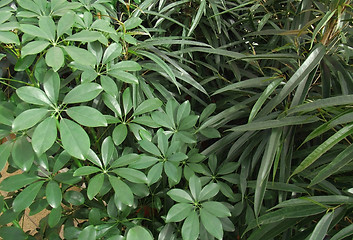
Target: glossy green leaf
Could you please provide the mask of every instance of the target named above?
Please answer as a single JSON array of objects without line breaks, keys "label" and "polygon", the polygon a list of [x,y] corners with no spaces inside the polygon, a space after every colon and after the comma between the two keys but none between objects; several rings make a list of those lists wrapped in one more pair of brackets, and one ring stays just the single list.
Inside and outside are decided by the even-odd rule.
[{"label": "glossy green leaf", "polygon": [[12,130],[15,132],[27,129],[32,127],[42,120],[47,114],[50,111],[47,109],[40,108],[36,108],[34,109],[30,109],[23,112],[16,117],[12,124]]},{"label": "glossy green leaf", "polygon": [[193,201],[193,200],[190,195],[190,194],[185,191],[181,189],[173,189],[169,191],[168,190],[167,195],[171,197],[174,201],[184,203],[192,203]]},{"label": "glossy green leaf", "polygon": [[114,143],[114,144],[118,146],[119,145],[124,141],[127,136],[128,131],[127,128],[126,124],[120,124],[116,126],[113,131],[112,136]]},{"label": "glossy green leaf", "polygon": [[222,224],[218,218],[202,208],[200,210],[200,215],[201,221],[206,230],[213,236],[219,239],[222,239],[223,237],[223,229]]},{"label": "glossy green leaf", "polygon": [[346,227],[342,229],[331,238],[331,240],[339,240],[346,239],[346,237],[348,237],[352,235],[353,235],[353,224],[351,224]]},{"label": "glossy green leaf", "polygon": [[60,134],[63,146],[66,151],[71,155],[77,158],[81,159],[85,159],[85,155],[88,153],[90,146],[90,140],[87,134],[81,126],[80,126],[76,123],[70,120],[66,119],[61,119],[60,124]]},{"label": "glossy green leaf", "polygon": [[223,204],[219,202],[211,201],[206,202],[202,203],[202,208],[206,210],[213,215],[220,218],[230,217],[231,215],[231,214],[228,208]]},{"label": "glossy green leaf", "polygon": [[74,120],[78,123],[85,126],[92,127],[98,127],[107,126],[107,123],[105,118],[102,113],[95,109],[91,107],[87,106],[78,106],[74,107],[71,107],[66,110],[67,114]]},{"label": "glossy green leaf", "polygon": [[121,55],[122,50],[122,46],[118,43],[114,43],[110,44],[106,50],[105,50],[102,61],[102,64],[105,64],[111,61]]},{"label": "glossy green leaf", "polygon": [[125,61],[121,61],[116,64],[112,66],[113,69],[125,71],[140,71],[142,69],[139,63],[138,63],[134,61],[127,60]]},{"label": "glossy green leaf", "polygon": [[176,164],[169,162],[171,161],[166,161],[164,164],[164,170],[169,179],[177,183],[180,179],[178,181],[179,176],[178,171],[178,166]]},{"label": "glossy green leaf", "polygon": [[30,24],[21,24],[20,26],[20,30],[25,33],[30,35],[49,40],[47,34],[40,28],[34,25]]},{"label": "glossy green leaf", "polygon": [[77,86],[70,91],[65,97],[63,101],[63,103],[77,103],[86,102],[92,100],[98,96],[101,92],[102,88],[99,84],[95,83],[85,83]]},{"label": "glossy green leaf", "polygon": [[30,103],[36,105],[51,106],[52,104],[47,96],[43,91],[38,88],[29,86],[25,86],[17,89],[16,92],[19,98],[28,103]]},{"label": "glossy green leaf", "polygon": [[329,227],[332,221],[334,216],[334,212],[329,212],[325,214],[316,225],[315,228],[310,236],[309,240],[323,240],[325,237],[327,233]]},{"label": "glossy green leaf", "polygon": [[73,175],[74,176],[81,176],[88,175],[102,171],[102,170],[96,167],[92,166],[83,166],[75,170],[75,171]]},{"label": "glossy green leaf", "polygon": [[139,26],[142,22],[142,20],[140,18],[136,17],[130,17],[129,19],[124,22],[124,26],[126,30],[130,30],[135,28]]},{"label": "glossy green leaf", "polygon": [[58,183],[56,181],[50,180],[52,181],[49,181],[46,187],[46,198],[48,203],[51,207],[56,208],[60,206],[62,199],[62,195],[61,190]]},{"label": "glossy green leaf", "polygon": [[68,11],[59,19],[57,29],[57,37],[61,37],[64,33],[68,32],[75,22],[75,16],[73,12],[69,11]]},{"label": "glossy green leaf", "polygon": [[33,163],[35,154],[32,148],[31,144],[25,136],[18,138],[15,142],[13,146],[12,153],[12,158],[16,165],[24,171],[29,171]]},{"label": "glossy green leaf", "polygon": [[94,176],[94,177],[90,179],[89,184],[88,182],[87,195],[88,199],[92,200],[94,197],[95,196],[98,194],[102,187],[104,182],[104,174],[98,174]]},{"label": "glossy green leaf", "polygon": [[181,232],[183,239],[194,240],[195,240],[198,238],[199,234],[200,223],[199,222],[199,217],[196,211],[192,211],[189,216],[188,216],[184,222],[182,227]]},{"label": "glossy green leaf", "polygon": [[25,186],[34,182],[40,178],[38,176],[30,175],[26,173],[21,173],[23,174],[16,174],[8,177],[1,181],[0,186],[0,190],[7,192],[12,192],[17,190]]},{"label": "glossy green leaf", "polygon": [[56,226],[60,221],[61,220],[62,210],[61,206],[59,206],[56,208],[51,209],[50,213],[49,214],[48,221],[48,225],[52,228]]},{"label": "glossy green leaf", "polygon": [[21,212],[31,204],[37,195],[39,191],[44,183],[44,181],[39,181],[34,183],[33,183],[26,187],[15,199],[12,204],[12,206],[15,212]]},{"label": "glossy green leaf", "polygon": [[65,192],[64,197],[65,200],[71,204],[77,206],[84,204],[85,200],[85,199],[82,193],[77,191],[70,191],[72,190]]},{"label": "glossy green leaf", "polygon": [[109,94],[113,97],[116,98],[118,95],[118,90],[117,85],[114,80],[107,76],[101,75],[100,78],[100,82],[102,87],[105,92]]},{"label": "glossy green leaf", "polygon": [[9,157],[11,152],[12,144],[8,143],[4,143],[0,145],[0,171],[2,171],[2,170],[5,166]]},{"label": "glossy green leaf", "polygon": [[158,149],[156,145],[151,142],[147,140],[144,139],[139,142],[139,143],[142,148],[147,152],[150,153],[155,156],[161,156],[160,150]]},{"label": "glossy green leaf", "polygon": [[348,204],[352,204],[353,202],[353,198],[351,197],[340,195],[329,195],[325,196],[319,196],[303,197],[295,199],[291,199],[284,201],[280,203],[274,207],[272,208],[293,207],[299,207],[299,208],[306,205],[315,205],[320,206],[329,205]]},{"label": "glossy green leaf", "polygon": [[68,41],[72,41],[87,42],[92,42],[97,40],[101,37],[101,33],[95,31],[83,30],[79,32],[72,35],[65,39]]},{"label": "glossy green leaf", "polygon": [[134,198],[131,190],[129,186],[118,178],[113,176],[109,175],[109,180],[111,184],[118,199],[123,203],[129,206],[132,206]]},{"label": "glossy green leaf", "polygon": [[45,56],[45,58],[46,64],[54,70],[54,72],[56,72],[63,66],[64,62],[64,54],[61,48],[59,47],[52,47],[50,48],[49,48]]},{"label": "glossy green leaf", "polygon": [[137,154],[131,153],[132,154],[127,154],[120,157],[111,164],[111,168],[113,168],[125,166],[131,164],[132,164],[137,161],[141,157]]},{"label": "glossy green leaf", "polygon": [[56,27],[54,22],[52,18],[48,16],[40,16],[39,19],[39,25],[40,29],[41,29],[46,33],[47,37],[50,41],[55,41],[56,33]]},{"label": "glossy green leaf", "polygon": [[147,181],[148,181],[146,176],[143,172],[130,168],[118,168],[114,170],[112,170],[112,171],[121,177],[126,179],[131,182],[136,183],[147,183]]},{"label": "glossy green leaf", "polygon": [[139,82],[139,81],[136,76],[135,76],[132,74],[121,70],[117,70],[113,69],[108,72],[108,76],[109,75],[116,78],[117,79],[123,82],[131,84],[138,84]]},{"label": "glossy green leaf", "polygon": [[11,240],[26,239],[27,235],[24,233],[22,229],[14,226],[2,226],[0,229],[0,237],[2,237],[4,239]]},{"label": "glossy green leaf", "polygon": [[48,47],[50,43],[47,41],[34,41],[27,43],[23,48],[22,46],[21,52],[21,56],[22,58],[28,55],[32,55],[37,54],[41,52]]},{"label": "glossy green leaf", "polygon": [[113,157],[114,156],[115,148],[114,144],[111,137],[109,136],[105,138],[102,144],[101,151],[102,151],[102,155],[103,165],[106,166],[109,164]]},{"label": "glossy green leaf", "polygon": [[11,44],[13,43],[17,45],[20,45],[20,42],[18,37],[15,33],[11,32],[6,32],[0,31],[0,42],[7,44]]},{"label": "glossy green leaf", "polygon": [[81,232],[78,237],[78,240],[96,240],[96,230],[93,225],[88,225],[90,226],[85,227]]},{"label": "glossy green leaf", "polygon": [[168,212],[166,219],[166,222],[179,222],[181,221],[190,215],[193,210],[193,206],[191,204],[185,203],[178,203],[174,205],[173,205]]},{"label": "glossy green leaf", "polygon": [[152,99],[148,99],[144,101],[138,106],[134,112],[134,115],[138,115],[143,114],[149,112],[151,112],[157,109],[162,106],[162,101],[156,98]]},{"label": "glossy green leaf", "polygon": [[147,175],[148,183],[148,185],[151,185],[157,182],[162,176],[163,167],[163,163],[159,163],[155,165],[149,170],[149,171]]},{"label": "glossy green leaf", "polygon": [[48,70],[50,71],[47,71],[44,77],[43,86],[45,93],[52,103],[56,104],[58,100],[60,88],[60,78],[58,73],[51,71],[53,70]]},{"label": "glossy green leaf", "polygon": [[192,195],[195,200],[199,200],[200,195],[201,191],[201,182],[199,178],[195,175],[194,175],[189,178],[189,188]]},{"label": "glossy green leaf", "polygon": [[149,232],[144,228],[140,226],[135,226],[128,231],[127,235],[126,240],[142,240],[140,239],[147,240],[153,240],[153,238]]},{"label": "glossy green leaf", "polygon": [[53,172],[55,173],[59,171],[64,165],[65,167],[65,165],[71,158],[71,156],[67,153],[68,152],[64,150],[64,151],[61,152],[56,159],[55,164],[54,162]]},{"label": "glossy green leaf", "polygon": [[64,49],[73,60],[78,63],[83,65],[94,66],[96,63],[96,59],[94,55],[86,50],[82,48],[80,48],[73,46],[65,46]]}]

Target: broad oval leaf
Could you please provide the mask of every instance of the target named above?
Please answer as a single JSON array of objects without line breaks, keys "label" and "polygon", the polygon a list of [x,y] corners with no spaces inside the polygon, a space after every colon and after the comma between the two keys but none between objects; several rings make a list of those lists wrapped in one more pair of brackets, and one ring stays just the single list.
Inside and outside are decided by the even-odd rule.
[{"label": "broad oval leaf", "polygon": [[118,43],[111,43],[108,48],[105,50],[102,61],[102,64],[105,64],[116,58],[121,55],[122,50],[122,46]]},{"label": "broad oval leaf", "polygon": [[153,238],[149,232],[144,228],[140,226],[135,226],[128,231],[127,235],[126,240],[153,240]]},{"label": "broad oval leaf", "polygon": [[169,195],[174,201],[178,202],[187,203],[192,203],[193,201],[193,200],[189,193],[188,194],[185,190],[179,189],[173,189],[169,191],[168,190],[167,195]]},{"label": "broad oval leaf", "polygon": [[199,200],[202,201],[209,199],[213,197],[219,192],[220,188],[218,184],[214,183],[209,183],[209,184],[202,188],[202,189],[199,196]]},{"label": "broad oval leaf", "polygon": [[212,214],[202,208],[200,210],[200,215],[201,221],[206,230],[213,236],[217,238],[218,239],[222,239],[223,237],[223,229],[222,224],[218,218]]},{"label": "broad oval leaf", "polygon": [[102,170],[96,167],[92,166],[83,166],[75,170],[75,171],[73,175],[74,176],[81,176],[88,175],[102,171]]},{"label": "broad oval leaf", "polygon": [[112,69],[120,70],[125,71],[140,71],[142,69],[139,63],[135,62],[136,61],[132,61],[126,60],[128,61],[121,61],[116,64],[112,66]]},{"label": "broad oval leaf", "polygon": [[33,201],[37,195],[39,191],[44,183],[44,181],[39,181],[34,183],[33,183],[27,187],[17,196],[13,202],[12,206],[15,212],[19,212],[23,210],[29,206]]},{"label": "broad oval leaf", "polygon": [[126,137],[128,132],[126,124],[120,124],[116,126],[113,131],[112,136],[114,143],[114,144],[118,146],[119,145],[124,141]]},{"label": "broad oval leaf", "polygon": [[193,210],[193,206],[191,204],[187,203],[180,203],[173,205],[168,212],[166,219],[166,222],[179,222],[181,221],[190,215]]},{"label": "broad oval leaf", "polygon": [[107,126],[107,123],[105,118],[102,113],[95,109],[91,107],[87,106],[75,106],[77,107],[72,107],[67,109],[66,111],[69,116],[74,120],[80,124],[85,126],[92,127],[96,127]]},{"label": "broad oval leaf", "polygon": [[230,217],[231,215],[231,214],[228,208],[223,204],[219,202],[211,201],[206,202],[202,203],[202,208],[203,208],[213,215],[220,218]]},{"label": "broad oval leaf", "polygon": [[30,109],[23,112],[16,117],[12,124],[12,130],[15,132],[30,128],[37,124],[40,121],[44,118],[49,111],[48,109],[38,108],[34,109]]},{"label": "broad oval leaf", "polygon": [[85,83],[77,86],[70,91],[65,97],[63,101],[63,103],[77,103],[86,102],[91,100],[95,98],[101,93],[102,89],[102,88],[99,84],[95,83]]},{"label": "broad oval leaf", "polygon": [[157,109],[163,105],[162,101],[156,98],[152,98],[154,99],[148,99],[142,102],[136,109],[133,114],[134,116],[142,114],[149,112],[151,112]]},{"label": "broad oval leaf", "polygon": [[83,160],[88,152],[90,148],[90,140],[87,134],[81,126],[80,126],[76,123],[70,120],[66,119],[61,119],[60,124],[60,134],[63,146],[66,151],[71,155],[75,157]]},{"label": "broad oval leaf", "polygon": [[64,195],[64,199],[71,204],[77,206],[84,204],[85,199],[82,193],[77,191],[67,191]]},{"label": "broad oval leaf", "polygon": [[138,84],[139,82],[139,81],[136,76],[132,75],[134,74],[128,73],[126,72],[121,70],[117,70],[113,69],[108,72],[108,76],[109,75],[116,78],[117,79],[123,82],[131,84]]},{"label": "broad oval leaf", "polygon": [[136,183],[147,183],[147,179],[146,175],[142,172],[131,168],[119,168],[112,171],[121,177],[126,179],[131,182]]},{"label": "broad oval leaf", "polygon": [[32,55],[37,54],[41,52],[48,47],[50,43],[47,41],[34,41],[27,43],[23,48],[22,46],[21,52],[21,56],[22,58],[28,55]]},{"label": "broad oval leaf", "polygon": [[90,179],[89,183],[88,184],[87,193],[88,199],[92,200],[94,197],[95,196],[98,194],[102,187],[104,182],[104,174],[97,174],[97,175]]},{"label": "broad oval leaf", "polygon": [[65,46],[64,49],[70,56],[74,61],[82,65],[95,66],[96,62],[96,59],[94,55],[88,51],[82,48],[80,48],[73,46]]},{"label": "broad oval leaf", "polygon": [[34,87],[29,86],[25,86],[17,89],[16,92],[19,98],[28,103],[34,104],[37,105],[52,106],[52,104],[47,96],[41,89]]},{"label": "broad oval leaf", "polygon": [[56,226],[60,221],[62,213],[62,209],[61,206],[59,206],[56,208],[51,209],[50,213],[49,214],[48,221],[48,225],[52,228]]},{"label": "broad oval leaf", "polygon": [[129,186],[118,178],[113,176],[109,175],[109,180],[113,188],[117,198],[123,203],[129,206],[132,206],[133,204],[134,198],[131,190]]},{"label": "broad oval leaf", "polygon": [[10,176],[4,179],[0,184],[0,190],[7,192],[12,192],[17,190],[27,185],[32,183],[37,180],[40,179],[39,177],[34,175],[30,175],[26,173],[21,173],[23,174],[18,174]]},{"label": "broad oval leaf", "polygon": [[59,74],[51,70],[50,70],[48,71],[47,71],[44,77],[43,86],[45,92],[48,97],[52,103],[56,104],[58,100],[60,88],[60,79]]},{"label": "broad oval leaf", "polygon": [[12,153],[12,158],[16,165],[24,171],[29,171],[33,163],[35,154],[30,143],[24,135],[16,140],[13,146]]},{"label": "broad oval leaf", "polygon": [[200,227],[199,217],[196,211],[192,211],[190,215],[188,216],[183,224],[181,232],[182,234],[183,239],[194,240],[196,240],[197,239],[199,235],[199,231]]},{"label": "broad oval leaf", "polygon": [[142,148],[147,152],[150,153],[155,156],[161,156],[160,150],[158,149],[156,145],[151,142],[147,140],[144,139],[139,142],[139,143]]},{"label": "broad oval leaf", "polygon": [[124,22],[124,26],[126,30],[130,30],[139,26],[142,22],[142,20],[140,18],[136,17],[130,17],[129,19]]},{"label": "broad oval leaf", "polygon": [[46,198],[48,203],[51,207],[56,208],[60,206],[62,200],[62,196],[61,189],[56,181],[50,180],[52,181],[49,181],[46,187]]},{"label": "broad oval leaf", "polygon": [[66,39],[66,40],[71,41],[88,42],[92,42],[97,40],[101,37],[101,33],[95,31],[83,30],[79,32],[74,34],[67,38]]},{"label": "broad oval leaf", "polygon": [[63,66],[64,62],[64,54],[61,48],[59,47],[51,47],[47,52],[45,58],[46,64],[50,67],[52,67],[53,71],[56,72]]}]

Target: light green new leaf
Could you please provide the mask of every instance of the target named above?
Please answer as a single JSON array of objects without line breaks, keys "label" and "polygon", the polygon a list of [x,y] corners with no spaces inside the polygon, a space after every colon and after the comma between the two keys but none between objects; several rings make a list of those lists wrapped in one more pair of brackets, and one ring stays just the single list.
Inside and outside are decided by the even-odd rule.
[{"label": "light green new leaf", "polygon": [[33,149],[37,155],[38,156],[39,156],[45,152],[53,145],[56,140],[57,136],[57,131],[56,122],[55,118],[51,117],[48,117],[36,127],[32,136],[32,145]]},{"label": "light green new leaf", "polygon": [[200,223],[199,222],[199,217],[196,211],[192,211],[183,224],[181,232],[182,234],[183,239],[194,240],[195,240],[198,238],[199,234]]},{"label": "light green new leaf", "polygon": [[16,139],[16,140],[13,146],[12,153],[12,158],[16,165],[24,171],[28,171],[31,167],[33,163],[35,154],[32,148],[31,143],[27,140],[26,136],[22,136],[22,137]]},{"label": "light green new leaf", "polygon": [[54,72],[56,72],[61,68],[64,63],[64,54],[61,48],[59,47],[51,47],[47,52],[45,56],[45,58],[46,64],[54,70]]},{"label": "light green new leaf", "polygon": [[68,11],[67,13],[62,16],[58,22],[57,31],[57,37],[61,37],[64,33],[68,32],[75,22],[75,16],[73,12],[72,11]]},{"label": "light green new leaf", "polygon": [[127,73],[127,72],[120,70],[116,70],[115,69],[108,71],[108,73],[107,74],[123,82],[131,84],[138,84],[139,82],[136,76],[132,75],[131,73]]},{"label": "light green new leaf", "polygon": [[180,203],[173,205],[169,210],[166,218],[166,222],[177,222],[181,221],[190,215],[193,210],[193,206],[191,204],[185,203]]},{"label": "light green new leaf", "polygon": [[39,122],[46,116],[49,111],[48,109],[38,108],[34,108],[36,109],[30,109],[23,112],[17,116],[14,120],[12,124],[12,130],[15,132],[30,128],[37,124]]},{"label": "light green new leaf", "polygon": [[121,177],[124,178],[133,183],[143,183],[143,184],[148,182],[148,180],[146,176],[143,172],[130,168],[118,168],[114,170],[112,170],[112,171]]},{"label": "light green new leaf", "polygon": [[228,208],[223,204],[219,202],[211,201],[206,202],[202,203],[202,208],[206,210],[213,215],[220,218],[230,217],[231,215],[231,214]]},{"label": "light green new leaf", "polygon": [[108,48],[105,50],[102,61],[102,64],[105,64],[109,62],[114,59],[115,59],[120,56],[122,51],[122,47],[121,44],[117,43],[111,43]]},{"label": "light green new leaf", "polygon": [[44,183],[44,181],[39,181],[34,183],[33,183],[27,187],[17,196],[13,202],[12,206],[14,211],[16,212],[20,212],[27,208],[29,206],[30,206],[33,201],[37,195],[39,191]]},{"label": "light green new leaf", "polygon": [[0,31],[0,42],[7,44],[11,44],[13,43],[17,45],[20,45],[20,42],[18,37],[15,33],[11,32],[8,32]]},{"label": "light green new leaf", "polygon": [[144,228],[140,226],[135,226],[128,231],[127,235],[126,240],[153,240],[153,238],[149,232]]},{"label": "light green new leaf", "polygon": [[58,100],[60,88],[60,79],[59,74],[51,70],[47,71],[44,77],[43,86],[45,92],[48,97],[51,101],[52,103],[56,104]]},{"label": "light green new leaf", "polygon": [[324,215],[316,225],[315,228],[310,236],[309,240],[323,240],[325,237],[327,233],[329,227],[332,221],[334,216],[334,212],[329,212]]},{"label": "light green new leaf", "polygon": [[88,182],[87,195],[88,199],[92,200],[94,197],[95,196],[98,194],[102,187],[104,182],[104,174],[97,174],[97,175],[90,179],[89,184]]},{"label": "light green new leaf", "polygon": [[22,46],[21,53],[21,57],[23,58],[28,55],[32,55],[37,54],[41,52],[45,49],[47,48],[47,47],[50,43],[47,41],[41,41],[37,40],[39,41],[34,41],[27,43],[23,48]]},{"label": "light green new leaf", "polygon": [[222,239],[223,237],[223,229],[222,224],[218,218],[202,208],[201,207],[200,212],[201,221],[206,230],[213,236],[219,239]]},{"label": "light green new leaf", "polygon": [[46,187],[46,198],[49,205],[54,208],[60,207],[60,206],[62,199],[62,194],[61,189],[56,181],[50,180],[52,181],[49,181]]},{"label": "light green new leaf", "polygon": [[97,40],[101,37],[101,33],[95,31],[83,30],[79,32],[74,34],[67,38],[66,39],[67,41],[71,41],[88,42],[92,42]]},{"label": "light green new leaf", "polygon": [[84,160],[85,156],[88,152],[90,148],[90,140],[87,134],[83,128],[81,126],[74,122],[70,120],[66,119],[61,119],[60,124],[60,134],[63,146],[66,151],[71,155],[77,158]]},{"label": "light green new leaf", "polygon": [[90,52],[82,48],[80,48],[73,46],[65,46],[64,49],[73,60],[78,63],[82,65],[95,66],[96,62],[96,57]]},{"label": "light green new leaf", "polygon": [[308,167],[313,163],[321,156],[325,153],[335,145],[340,142],[340,141],[353,133],[353,124],[349,125],[348,125],[341,129],[320,145],[306,157],[294,171],[291,175],[291,177],[299,173]]},{"label": "light green new leaf", "polygon": [[52,104],[46,94],[40,89],[35,87],[29,86],[25,86],[17,89],[16,92],[19,98],[28,103],[34,104],[37,105],[52,106]]},{"label": "light green new leaf", "polygon": [[123,203],[129,206],[132,206],[134,201],[133,193],[132,192],[129,186],[121,180],[119,178],[109,175],[109,180],[114,190],[116,197]]},{"label": "light green new leaf", "polygon": [[162,101],[157,98],[152,98],[154,99],[148,99],[142,102],[136,109],[133,114],[134,115],[140,115],[149,112],[151,112],[157,109],[163,105]]},{"label": "light green new leaf", "polygon": [[126,124],[120,124],[116,126],[113,131],[112,136],[114,143],[114,144],[118,146],[119,145],[124,141],[126,137],[128,132]]},{"label": "light green new leaf", "polygon": [[69,103],[77,103],[86,102],[92,100],[98,96],[102,91],[102,87],[99,84],[95,83],[85,83],[77,86],[73,89],[64,97],[63,102],[64,103],[68,104]]},{"label": "light green new leaf", "polygon": [[81,176],[88,175],[102,171],[102,170],[96,167],[92,166],[83,166],[81,167],[76,170],[75,171],[73,175],[74,176]]},{"label": "light green new leaf", "polygon": [[184,203],[192,203],[193,201],[189,193],[188,194],[185,190],[179,189],[173,189],[169,191],[168,190],[167,195],[171,197],[174,201]]},{"label": "light green new leaf", "polygon": [[107,123],[105,118],[103,114],[96,109],[88,106],[75,106],[77,107],[72,107],[67,109],[66,111],[69,116],[74,120],[80,124],[85,126],[92,127],[98,127],[107,126]]},{"label": "light green new leaf", "polygon": [[42,29],[47,35],[47,39],[48,39],[53,42],[55,41],[55,38],[56,28],[55,24],[53,20],[50,16],[40,16],[39,19],[39,25],[40,29]]}]

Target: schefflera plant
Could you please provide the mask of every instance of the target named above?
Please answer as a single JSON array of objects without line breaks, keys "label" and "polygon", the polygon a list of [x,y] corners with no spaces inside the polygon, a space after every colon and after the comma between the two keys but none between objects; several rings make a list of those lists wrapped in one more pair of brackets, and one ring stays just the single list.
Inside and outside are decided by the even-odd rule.
[{"label": "schefflera plant", "polygon": [[198,239],[199,235],[203,239],[209,239],[208,234],[218,239],[223,239],[223,225],[230,226],[230,230],[234,232],[234,224],[227,218],[231,216],[231,213],[227,206],[220,202],[210,200],[218,194],[219,190],[219,185],[215,183],[210,183],[202,187],[200,179],[195,174],[189,178],[189,191],[175,188],[166,193],[177,203],[170,208],[166,217],[166,222],[179,222],[185,220],[182,225],[181,232],[183,239],[194,240]]}]

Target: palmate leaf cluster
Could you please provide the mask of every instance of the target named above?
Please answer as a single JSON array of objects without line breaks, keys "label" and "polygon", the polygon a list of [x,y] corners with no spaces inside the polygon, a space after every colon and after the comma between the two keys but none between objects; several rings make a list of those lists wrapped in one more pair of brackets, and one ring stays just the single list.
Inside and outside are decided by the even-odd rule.
[{"label": "palmate leaf cluster", "polygon": [[[0,190],[9,193],[0,197],[0,237],[7,239],[160,239],[202,239],[294,239],[351,239],[353,232],[353,161],[352,133],[353,75],[352,2],[348,0],[269,1],[159,0],[130,1],[84,0],[67,1],[63,0],[2,0],[0,4],[0,167],[13,175],[1,179]],[[23,231],[20,224],[27,208],[30,216],[47,209],[50,213],[41,219],[35,236]]]}]

